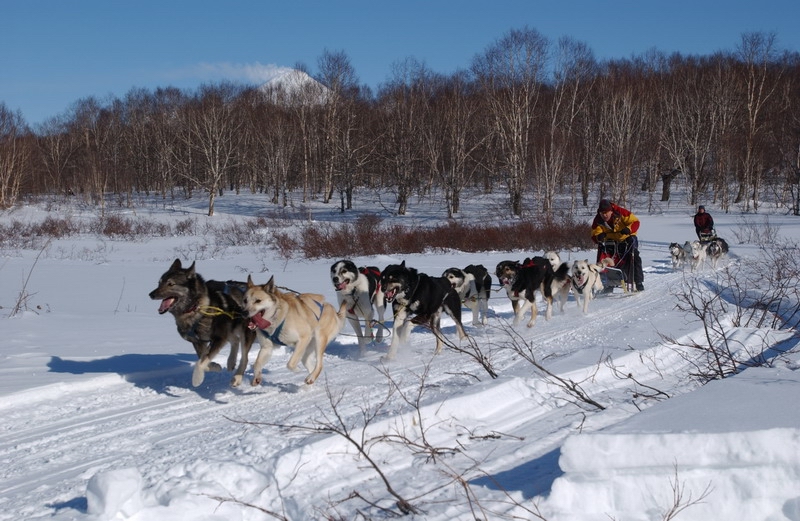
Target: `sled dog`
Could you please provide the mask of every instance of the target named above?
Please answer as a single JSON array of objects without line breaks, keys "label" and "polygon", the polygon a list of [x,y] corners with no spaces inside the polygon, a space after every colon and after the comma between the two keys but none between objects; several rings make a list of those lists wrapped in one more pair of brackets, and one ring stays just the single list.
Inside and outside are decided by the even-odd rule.
[{"label": "sled dog", "polygon": [[707,256],[707,247],[708,243],[704,243],[698,240],[688,243],[688,253],[690,262],[691,270],[694,271],[701,267],[706,260]]},{"label": "sled dog", "polygon": [[491,276],[483,265],[474,265],[470,264],[464,269],[453,267],[444,271],[442,276],[448,280],[464,305],[471,310],[473,315],[472,325],[487,325],[488,303],[490,297],[492,280]]},{"label": "sled dog", "polygon": [[[549,262],[554,274],[551,280],[551,293],[554,299],[559,305],[559,310],[563,313],[568,298],[571,286],[570,267],[569,265],[561,261],[560,255],[554,251],[548,251],[543,255]],[[556,277],[555,274],[558,273],[561,268],[567,275],[563,277]],[[563,269],[561,265],[566,265]]]},{"label": "sled dog", "polygon": [[707,260],[708,258],[711,262],[712,266],[715,270],[718,263],[721,258],[728,253],[729,249],[727,242],[723,239],[718,237],[713,239],[705,244]]},{"label": "sled dog", "polygon": [[[244,302],[245,311],[250,320],[249,327],[257,332],[256,337],[260,345],[260,349],[253,367],[254,375],[252,382],[253,387],[261,384],[262,378],[262,368],[271,357],[274,344],[291,346],[294,350],[287,364],[288,369],[294,371],[301,359],[309,374],[305,379],[306,384],[313,384],[319,376],[323,368],[323,355],[328,345],[339,332],[344,324],[346,306],[342,303],[338,313],[330,303],[326,302],[322,295],[305,293],[282,292],[274,286],[274,276],[264,285],[253,284],[252,277],[248,276]],[[315,365],[311,367],[309,359],[312,352],[316,356]]]},{"label": "sled dog", "polygon": [[231,348],[227,363],[227,370],[234,371],[238,352],[241,346],[242,359],[230,384],[237,387],[247,366],[247,355],[256,335],[246,327],[247,321],[243,307],[243,299],[246,286],[245,282],[204,280],[196,271],[194,263],[186,269],[182,265],[180,259],[176,259],[170,267],[160,278],[157,288],[149,293],[150,299],[162,301],[158,311],[161,315],[169,311],[174,317],[178,332],[181,337],[193,345],[198,357],[192,376],[192,386],[199,386],[203,382],[206,371],[221,371],[220,365],[212,361],[226,343],[230,343]]},{"label": "sled dog", "polygon": [[386,266],[381,275],[381,282],[387,302],[392,302],[394,317],[392,340],[385,359],[394,359],[399,345],[406,343],[413,323],[424,324],[430,327],[436,339],[435,355],[440,353],[443,345],[443,336],[440,325],[441,315],[443,311],[453,319],[460,339],[467,337],[461,322],[461,303],[458,295],[445,277],[432,277],[407,266],[403,263]]},{"label": "sled dog", "polygon": [[544,257],[527,258],[521,263],[514,261],[502,261],[497,265],[495,273],[501,285],[505,288],[514,308],[515,315],[513,325],[518,325],[524,316],[525,312],[530,308],[531,316],[526,326],[531,327],[535,324],[538,312],[535,293],[539,292],[546,303],[546,321],[552,317],[553,284],[555,280],[562,282],[568,277],[569,267],[568,263],[563,263],[559,266],[558,271],[554,271],[548,259]]},{"label": "sled dog", "polygon": [[684,247],[680,245],[676,242],[674,242],[669,245],[669,249],[671,257],[672,267],[674,269],[680,269],[684,264],[686,260],[687,256],[687,252]]},{"label": "sled dog", "polygon": [[[350,260],[342,259],[333,264],[330,271],[331,280],[336,292],[337,298],[340,306],[344,304],[347,309],[347,318],[357,337],[360,350],[362,355],[367,345],[373,338],[372,329],[374,318],[377,314],[377,325],[374,339],[377,343],[382,341],[384,332],[385,297],[380,282],[380,270],[376,267],[365,267],[357,268],[354,262]],[[365,324],[362,331],[361,320]]]},{"label": "sled dog", "polygon": [[576,301],[582,308],[583,313],[588,313],[589,302],[594,298],[594,294],[603,289],[603,284],[600,272],[608,267],[613,266],[613,258],[603,258],[600,263],[590,263],[588,259],[582,260],[575,260],[572,265],[571,278],[572,290],[575,295]]}]

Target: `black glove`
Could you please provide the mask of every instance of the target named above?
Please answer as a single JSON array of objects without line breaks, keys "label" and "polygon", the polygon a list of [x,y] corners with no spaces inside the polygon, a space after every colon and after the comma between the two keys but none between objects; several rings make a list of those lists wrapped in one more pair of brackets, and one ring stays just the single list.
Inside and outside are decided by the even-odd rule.
[{"label": "black glove", "polygon": [[601,233],[596,236],[598,244],[599,243],[604,242],[606,235],[605,233]]},{"label": "black glove", "polygon": [[624,235],[629,235],[632,233],[630,229],[631,228],[626,227],[618,232]]}]

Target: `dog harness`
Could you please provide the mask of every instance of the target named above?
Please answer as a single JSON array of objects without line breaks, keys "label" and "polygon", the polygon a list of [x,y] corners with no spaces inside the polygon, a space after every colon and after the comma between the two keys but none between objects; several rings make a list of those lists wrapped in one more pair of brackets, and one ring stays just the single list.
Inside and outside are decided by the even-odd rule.
[{"label": "dog harness", "polygon": [[574,277],[572,280],[572,284],[573,288],[577,291],[581,291],[585,288],[588,283],[588,276],[583,283],[579,285],[576,283],[576,279]]},{"label": "dog harness", "polygon": [[283,327],[285,321],[282,321],[275,329],[273,333],[269,334],[266,330],[260,330],[263,335],[265,336],[275,344],[282,346],[286,346],[286,344],[281,341],[279,337]]},{"label": "dog harness", "polygon": [[[361,274],[366,275],[372,275],[376,277],[375,280],[376,284],[375,291],[377,294],[381,289],[380,272],[377,268],[373,267],[361,267],[357,269]],[[355,309],[358,304],[358,300],[355,296],[358,288],[354,288],[349,295],[353,298],[354,305],[346,311],[350,314],[355,315]]]},{"label": "dog harness", "polygon": [[[275,344],[282,346],[288,345],[280,340],[280,335],[285,322],[285,319],[276,327],[272,333],[270,333],[265,329],[258,329],[262,334]],[[316,318],[318,322],[321,318],[321,316],[324,308],[324,304],[317,301],[313,301],[319,308],[319,314]]]}]

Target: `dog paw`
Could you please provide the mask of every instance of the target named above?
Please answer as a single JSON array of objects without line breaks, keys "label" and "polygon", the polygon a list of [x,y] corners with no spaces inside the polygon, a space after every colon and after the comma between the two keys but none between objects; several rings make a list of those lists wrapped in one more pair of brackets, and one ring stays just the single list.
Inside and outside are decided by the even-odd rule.
[{"label": "dog paw", "polygon": [[198,363],[193,371],[192,378],[192,387],[198,387],[203,383],[204,379],[204,371],[202,367]]},{"label": "dog paw", "polygon": [[251,382],[251,385],[255,387],[260,385],[262,381],[262,379],[259,375],[258,377],[254,377]]},{"label": "dog paw", "polygon": [[208,371],[215,372],[219,372],[221,371],[221,367],[218,363],[214,362],[212,362],[208,364],[207,372]]},{"label": "dog paw", "polygon": [[310,376],[309,376],[305,379],[305,383],[308,385],[312,385],[315,381],[315,379]]},{"label": "dog paw", "polygon": [[235,375],[231,380],[231,386],[233,387],[239,387],[242,381],[242,375]]}]

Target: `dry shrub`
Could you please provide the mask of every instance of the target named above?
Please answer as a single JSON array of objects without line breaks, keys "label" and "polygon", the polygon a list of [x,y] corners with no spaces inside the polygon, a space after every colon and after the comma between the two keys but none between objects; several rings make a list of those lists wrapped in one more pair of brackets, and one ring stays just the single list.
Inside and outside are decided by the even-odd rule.
[{"label": "dry shrub", "polygon": [[179,236],[190,236],[195,234],[196,220],[191,218],[187,218],[187,219],[177,222],[174,229],[175,234]]},{"label": "dry shrub", "polygon": [[132,232],[133,236],[138,237],[166,237],[172,235],[171,227],[168,224],[156,221],[139,219],[131,223],[133,227]]},{"label": "dry shrub", "polygon": [[302,233],[301,248],[303,255],[307,258],[332,257],[338,257],[345,256],[352,245],[349,241],[351,240],[344,228],[348,225],[342,225],[336,226],[329,223],[316,223],[313,225],[307,225]]},{"label": "dry shrub", "polygon": [[80,227],[68,219],[48,216],[41,223],[32,226],[32,233],[35,235],[53,238],[61,238],[70,236],[80,232]]},{"label": "dry shrub", "polygon": [[589,249],[593,247],[589,237],[589,231],[585,223],[563,222],[559,224],[541,224],[530,221],[520,221],[508,224],[490,226],[481,224],[467,225],[452,220],[436,228],[411,227],[400,224],[385,225],[377,216],[363,216],[351,224],[316,224],[304,227],[299,247],[306,258],[366,256],[385,254],[408,254],[452,250],[467,252],[496,251],[523,251],[529,253],[553,250]]},{"label": "dry shrub", "polygon": [[131,220],[123,217],[111,214],[100,219],[96,226],[97,232],[101,235],[112,238],[132,238],[134,235],[134,226]]},{"label": "dry shrub", "polygon": [[293,257],[293,253],[298,250],[300,246],[297,240],[292,237],[289,233],[280,231],[272,231],[272,242],[270,246],[276,250],[281,258],[287,261]]},{"label": "dry shrub", "polygon": [[263,243],[263,234],[260,233],[263,223],[257,219],[249,219],[238,223],[234,221],[230,221],[220,226],[209,229],[218,244],[225,246],[256,245]]}]

